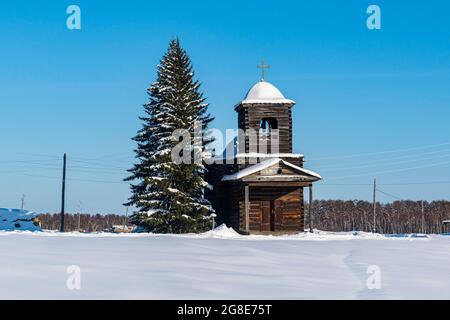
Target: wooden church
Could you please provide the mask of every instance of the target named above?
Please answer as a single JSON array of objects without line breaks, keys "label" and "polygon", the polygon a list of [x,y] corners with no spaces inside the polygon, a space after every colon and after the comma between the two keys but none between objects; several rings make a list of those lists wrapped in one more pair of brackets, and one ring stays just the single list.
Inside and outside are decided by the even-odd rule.
[{"label": "wooden church", "polygon": [[303,168],[304,155],[292,153],[292,109],[295,104],[294,100],[286,99],[276,87],[265,81],[263,73],[263,79],[251,88],[244,99],[235,106],[235,110],[238,114],[238,127],[241,131],[230,149],[228,145],[227,150],[233,150],[232,155],[226,154],[208,168],[207,180],[214,187],[206,195],[216,212],[218,221],[232,227],[237,231],[244,234],[271,234],[304,231],[305,224],[304,188],[310,188],[310,200],[312,200],[312,186],[314,182],[321,180],[321,176],[314,172]]}]

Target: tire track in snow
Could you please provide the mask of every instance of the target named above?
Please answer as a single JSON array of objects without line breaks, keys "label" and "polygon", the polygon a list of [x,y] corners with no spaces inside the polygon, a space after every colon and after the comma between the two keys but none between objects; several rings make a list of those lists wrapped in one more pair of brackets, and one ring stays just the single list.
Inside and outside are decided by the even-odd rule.
[{"label": "tire track in snow", "polygon": [[375,261],[372,263],[368,263],[366,258],[360,252],[359,246],[360,244],[358,240],[348,242],[349,248],[349,254],[345,257],[344,262],[349,270],[350,270],[360,283],[360,289],[355,292],[355,299],[369,300],[374,299],[382,299],[385,295],[385,290],[383,289],[382,274],[381,275],[381,289],[369,289],[367,285],[367,280],[371,274],[366,273],[370,265],[376,265]]}]

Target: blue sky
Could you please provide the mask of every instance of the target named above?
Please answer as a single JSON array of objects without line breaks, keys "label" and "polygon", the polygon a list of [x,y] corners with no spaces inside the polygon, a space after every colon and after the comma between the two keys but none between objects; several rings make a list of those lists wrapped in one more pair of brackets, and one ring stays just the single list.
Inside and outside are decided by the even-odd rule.
[{"label": "blue sky", "polygon": [[[19,207],[21,195],[26,194],[26,207],[38,211],[58,211],[60,204],[60,172],[62,153],[68,152],[67,210],[75,211],[81,200],[84,212],[125,212],[121,205],[129,195],[128,185],[121,181],[132,162],[134,144],[130,139],[140,127],[138,117],[147,98],[145,90],[155,78],[155,68],[170,39],[178,36],[191,58],[215,119],[214,126],[220,129],[236,127],[237,121],[233,106],[261,76],[256,66],[263,58],[272,66],[266,78],[297,104],[294,110],[294,151],[305,154],[307,167],[321,173],[326,179],[315,188],[318,198],[371,199],[371,180],[377,177],[382,191],[403,199],[450,199],[450,18],[450,4],[446,1],[266,1],[91,1],[3,1],[0,8],[0,117],[1,121],[0,160],[0,207]],[[73,3],[79,5],[82,13],[82,30],[66,29],[66,8]],[[381,7],[382,30],[368,30],[366,9],[372,3]],[[380,201],[390,201],[395,198],[380,194]]]}]

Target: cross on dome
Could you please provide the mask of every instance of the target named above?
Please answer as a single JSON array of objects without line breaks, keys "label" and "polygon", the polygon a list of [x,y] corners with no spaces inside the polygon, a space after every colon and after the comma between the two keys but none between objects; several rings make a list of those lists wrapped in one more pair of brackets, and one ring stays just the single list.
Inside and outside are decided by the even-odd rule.
[{"label": "cross on dome", "polygon": [[261,65],[262,66],[258,65],[257,66],[258,69],[262,69],[262,79],[260,80],[265,81],[265,69],[269,69],[271,68],[270,65],[266,65],[264,61],[262,61]]}]

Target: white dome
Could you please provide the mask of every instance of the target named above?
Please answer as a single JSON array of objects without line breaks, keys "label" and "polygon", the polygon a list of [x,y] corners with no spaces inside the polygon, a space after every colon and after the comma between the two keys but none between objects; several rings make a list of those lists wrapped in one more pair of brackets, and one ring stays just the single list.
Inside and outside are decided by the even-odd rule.
[{"label": "white dome", "polygon": [[281,104],[294,104],[295,102],[291,100],[285,98],[281,92],[277,88],[271,84],[265,81],[260,81],[253,86],[248,92],[245,98],[241,103],[244,104],[270,103]]},{"label": "white dome", "polygon": [[245,99],[282,99],[286,98],[283,95],[276,87],[269,83],[264,81],[261,81],[257,83],[249,90]]}]

